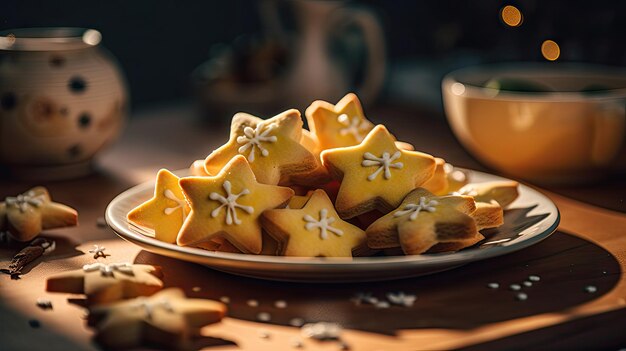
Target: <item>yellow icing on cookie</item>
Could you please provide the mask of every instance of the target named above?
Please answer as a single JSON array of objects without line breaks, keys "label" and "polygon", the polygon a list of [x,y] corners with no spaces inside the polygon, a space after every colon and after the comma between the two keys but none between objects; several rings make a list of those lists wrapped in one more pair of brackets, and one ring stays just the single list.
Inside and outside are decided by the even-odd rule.
[{"label": "yellow icing on cookie", "polygon": [[279,209],[265,211],[262,216],[262,221],[264,229],[281,243],[282,255],[289,256],[314,257],[320,256],[329,257],[351,257],[354,250],[364,246],[365,242],[365,232],[359,228],[340,219],[324,190],[319,189],[314,191],[302,209]]},{"label": "yellow icing on cookie", "polygon": [[377,208],[383,212],[387,212],[398,206],[404,197],[412,190],[432,177],[435,167],[435,161],[433,157],[423,153],[398,149],[394,142],[394,138],[383,125],[377,125],[359,145],[349,147],[332,149],[323,151],[321,155],[323,163],[330,170],[332,175],[341,182],[335,206],[342,218],[350,218]]},{"label": "yellow icing on cookie", "polygon": [[319,142],[320,150],[341,147],[352,146],[360,143],[371,130],[374,126],[370,121],[365,118],[361,104],[357,96],[353,93],[349,93],[340,100],[336,105],[323,101],[315,101],[306,109],[305,114],[308,122],[309,128],[316,137]]},{"label": "yellow icing on cookie", "polygon": [[500,204],[500,206],[504,208],[511,204],[519,195],[517,182],[508,180],[504,181],[493,181],[481,183],[471,183],[464,186],[453,194],[461,195],[472,196],[476,202],[484,202],[488,203],[494,200]]},{"label": "yellow icing on cookie", "polygon": [[165,169],[161,169],[157,175],[154,194],[152,198],[129,212],[127,216],[128,220],[134,223],[155,230],[155,239],[170,243],[176,243],[176,239],[179,231],[190,210],[179,185],[179,178],[169,171]]},{"label": "yellow icing on cookie", "polygon": [[467,196],[448,196],[438,197],[422,188],[417,188],[408,194],[402,202],[396,209],[377,220],[367,228],[368,247],[378,249],[383,249],[401,246],[406,254],[414,254],[424,252],[439,242],[455,242],[476,237],[477,227],[471,215],[476,209],[473,199]]},{"label": "yellow icing on cookie", "polygon": [[258,219],[263,211],[284,205],[294,193],[292,189],[278,186],[262,184],[257,181],[249,163],[243,155],[237,155],[215,176],[182,178],[179,183],[190,204],[191,212],[181,228],[177,241],[179,245],[188,246],[222,237],[243,252],[258,254],[262,247],[261,227]]},{"label": "yellow icing on cookie", "polygon": [[316,168],[316,163],[314,155],[300,144],[303,123],[299,111],[292,109],[266,120],[244,113],[238,113],[232,118],[230,138],[228,142],[211,153],[205,160],[205,169],[208,174],[215,174],[236,155],[244,155],[257,178],[260,183],[275,185],[288,180],[289,176],[309,172]]},{"label": "yellow icing on cookie", "polygon": [[445,160],[441,158],[435,158],[436,164],[436,168],[434,173],[432,177],[421,186],[431,192],[437,195],[444,195],[448,193],[448,189],[449,183],[447,174],[445,170]]}]

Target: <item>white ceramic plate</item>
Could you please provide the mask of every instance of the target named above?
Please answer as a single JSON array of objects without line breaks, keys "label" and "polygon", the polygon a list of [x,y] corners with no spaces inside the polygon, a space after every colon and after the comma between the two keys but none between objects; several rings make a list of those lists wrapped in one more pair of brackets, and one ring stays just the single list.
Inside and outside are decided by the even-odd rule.
[{"label": "white ceramic plate", "polygon": [[[131,209],[152,197],[154,182],[146,182],[123,192],[111,201],[106,211],[106,222],[122,238],[137,245],[150,252],[205,265],[214,269],[238,275],[273,280],[309,282],[344,282],[389,280],[429,274],[454,268],[473,262],[514,252],[537,243],[552,234],[557,228],[560,218],[558,210],[554,203],[544,195],[526,185],[519,185],[520,197],[505,210],[505,223],[501,228],[482,231],[487,239],[477,245],[458,252],[407,256],[343,258],[299,258],[214,252],[197,248],[183,247],[159,241],[150,236],[149,232],[128,222],[125,216]],[[472,183],[506,179],[495,175],[469,170]],[[176,174],[183,175],[187,171],[181,171]]]}]

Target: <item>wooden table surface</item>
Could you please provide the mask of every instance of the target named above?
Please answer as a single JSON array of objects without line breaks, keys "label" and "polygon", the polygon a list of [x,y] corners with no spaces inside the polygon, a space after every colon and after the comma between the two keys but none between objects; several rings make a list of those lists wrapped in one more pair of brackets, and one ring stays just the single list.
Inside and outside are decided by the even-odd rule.
[{"label": "wooden table surface", "polygon": [[[515,349],[619,349],[626,346],[626,281],[622,276],[626,268],[626,184],[623,178],[615,178],[597,185],[551,189],[567,196],[539,188],[559,206],[562,217],[558,231],[543,242],[513,254],[483,261],[431,276],[371,284],[304,284],[271,282],[228,275],[205,267],[152,254],[118,238],[113,232],[96,224],[109,201],[122,191],[136,184],[153,178],[158,168],[181,169],[227,140],[228,124],[206,126],[193,118],[193,111],[184,103],[142,111],[134,116],[120,140],[99,157],[97,172],[89,176],[69,181],[46,183],[55,199],[79,209],[80,227],[49,231],[43,235],[57,239],[57,251],[32,265],[21,280],[12,280],[6,275],[0,275],[0,350],[84,350],[97,349],[83,320],[84,310],[69,303],[67,295],[45,293],[45,278],[51,274],[93,262],[93,257],[87,251],[95,244],[106,246],[109,262],[129,261],[163,266],[165,286],[182,287],[189,296],[217,299],[222,296],[230,297],[228,317],[221,323],[205,328],[197,346],[213,350],[291,350],[294,338],[299,338],[299,328],[289,326],[288,320],[298,317],[308,321],[327,321],[340,323],[344,327],[343,340],[354,350],[431,350],[454,349],[472,350]],[[419,150],[443,157],[459,166],[482,169],[457,143],[441,116],[379,107],[367,114],[376,122],[384,121],[399,139],[414,143]],[[417,294],[417,300],[413,307],[380,309],[367,305],[357,306],[349,300],[358,292],[371,292],[380,297],[394,290]],[[508,285],[525,281],[529,275],[539,275],[541,280],[525,290],[528,295],[527,301],[518,301]],[[0,180],[0,199],[21,192],[36,183]],[[340,350],[337,342],[319,342],[302,339],[305,350]],[[34,303],[38,297],[52,299],[54,310],[40,310]],[[256,322],[258,312],[270,312],[272,319],[266,323]],[[6,261],[14,252],[3,247],[0,251],[0,261]],[[288,308],[278,309],[274,305],[275,300],[285,300]],[[28,320],[40,320],[41,328],[30,328]],[[247,306],[248,299],[258,299],[259,307]],[[486,288],[489,282],[500,282],[500,289]],[[585,286],[597,286],[596,293],[586,292]],[[260,333],[268,333],[270,338],[261,338]]]}]

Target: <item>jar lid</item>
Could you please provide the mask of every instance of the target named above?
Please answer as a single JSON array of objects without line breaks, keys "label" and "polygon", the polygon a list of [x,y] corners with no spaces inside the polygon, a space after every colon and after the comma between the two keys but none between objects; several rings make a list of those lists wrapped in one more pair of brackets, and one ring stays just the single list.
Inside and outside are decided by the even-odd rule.
[{"label": "jar lid", "polygon": [[46,51],[69,50],[82,49],[96,46],[100,43],[102,36],[100,32],[94,29],[63,27],[40,27],[38,28],[26,28],[12,29],[0,31],[0,50],[21,51]]}]

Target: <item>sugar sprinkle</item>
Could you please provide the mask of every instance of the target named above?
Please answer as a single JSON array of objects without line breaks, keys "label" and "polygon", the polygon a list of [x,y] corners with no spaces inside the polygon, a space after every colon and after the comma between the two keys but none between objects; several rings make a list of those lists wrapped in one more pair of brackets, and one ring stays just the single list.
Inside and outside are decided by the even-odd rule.
[{"label": "sugar sprinkle", "polygon": [[597,292],[597,287],[592,285],[589,285],[585,287],[585,291],[588,293],[593,293]]},{"label": "sugar sprinkle", "polygon": [[532,282],[536,282],[540,281],[541,278],[539,276],[535,275],[531,275],[527,278]]},{"label": "sugar sprinkle", "polygon": [[51,301],[47,299],[42,298],[38,298],[36,301],[36,305],[40,308],[44,310],[48,310],[53,309],[53,306]]},{"label": "sugar sprinkle", "polygon": [[257,314],[257,320],[264,322],[267,322],[271,320],[271,316],[269,313],[265,312],[261,312]]},{"label": "sugar sprinkle", "polygon": [[304,320],[301,318],[292,318],[289,322],[290,325],[296,327],[300,327],[304,324]]},{"label": "sugar sprinkle", "polygon": [[230,298],[227,296],[223,296],[219,298],[220,301],[225,304],[229,304],[230,302]]},{"label": "sugar sprinkle", "polygon": [[498,289],[500,285],[498,284],[500,283],[491,282],[493,283],[488,283],[487,286],[488,288],[493,289]]},{"label": "sugar sprinkle", "polygon": [[528,295],[526,293],[522,292],[521,292],[517,294],[516,297],[517,300],[524,301],[528,299]]},{"label": "sugar sprinkle", "polygon": [[247,305],[251,307],[257,307],[259,306],[259,302],[257,300],[251,299],[247,301]]},{"label": "sugar sprinkle", "polygon": [[278,300],[274,302],[274,305],[276,308],[283,309],[287,307],[287,302],[283,300]]},{"label": "sugar sprinkle", "polygon": [[518,284],[512,284],[508,287],[512,290],[515,291],[519,291],[521,288],[522,287]]}]

